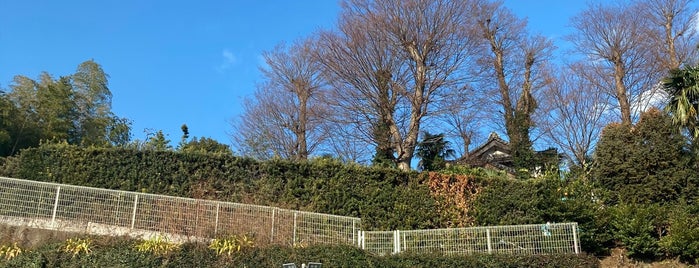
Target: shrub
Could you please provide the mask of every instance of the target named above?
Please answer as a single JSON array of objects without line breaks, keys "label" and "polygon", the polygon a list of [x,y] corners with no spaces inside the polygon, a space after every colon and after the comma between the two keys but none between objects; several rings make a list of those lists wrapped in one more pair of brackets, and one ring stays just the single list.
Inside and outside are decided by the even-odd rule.
[{"label": "shrub", "polygon": [[654,259],[662,255],[659,246],[659,240],[666,232],[667,221],[666,223],[667,211],[664,207],[656,205],[620,205],[613,209],[613,218],[610,225],[619,244],[627,249],[627,253],[630,257],[648,259]]},{"label": "shrub", "polygon": [[215,251],[219,255],[225,254],[229,256],[232,254],[240,251],[247,248],[254,248],[254,240],[250,237],[246,235],[238,236],[232,235],[227,237],[215,239],[210,243],[209,248]]},{"label": "shrub", "polygon": [[92,252],[91,246],[92,242],[90,239],[84,238],[72,238],[67,240],[61,248],[62,252],[69,253],[74,257],[80,254],[88,254]]},{"label": "shrub", "polygon": [[593,179],[603,188],[612,193],[605,202],[610,205],[619,204],[649,204],[653,203],[670,204],[682,199],[691,200],[697,197],[699,182],[696,171],[691,162],[691,154],[687,148],[687,140],[672,124],[672,120],[663,112],[656,109],[652,109],[642,114],[637,125],[619,124],[610,124],[603,130],[594,155],[595,166],[592,170]]},{"label": "shrub", "polygon": [[371,254],[352,246],[315,245],[303,248],[274,246],[262,248],[248,248],[230,256],[217,254],[204,245],[192,243],[181,244],[180,249],[164,255],[144,254],[133,247],[135,241],[131,239],[104,237],[94,237],[94,248],[91,255],[81,254],[75,257],[57,250],[63,246],[64,242],[44,244],[30,251],[25,252],[10,260],[0,259],[0,267],[203,267],[213,267],[217,268],[230,267],[279,267],[284,263],[292,262],[298,264],[312,262],[320,262],[325,267],[447,267],[598,267],[598,260],[592,256],[584,254],[574,255],[515,255],[481,254],[458,256],[446,256],[438,254],[423,254],[405,253],[380,257]]},{"label": "shrub", "polygon": [[699,206],[695,204],[692,206],[677,206],[669,215],[669,226],[667,230],[667,235],[661,238],[659,243],[662,250],[666,252],[671,256],[678,256],[682,261],[695,264],[699,263]]},{"label": "shrub", "polygon": [[437,208],[441,218],[441,227],[465,227],[473,225],[476,221],[473,217],[474,202],[481,191],[483,191],[483,180],[477,176],[464,174],[448,174],[427,172],[428,184],[431,194],[437,203]]},{"label": "shrub", "polygon": [[20,254],[22,253],[22,249],[16,244],[18,243],[14,243],[11,245],[6,245],[0,246],[0,258],[3,258],[7,260],[10,260],[16,257]]},{"label": "shrub", "polygon": [[170,242],[165,236],[157,235],[147,240],[143,240],[136,244],[135,247],[139,252],[146,252],[151,253],[155,255],[164,255],[172,252],[178,249],[179,245],[175,243]]},{"label": "shrub", "polygon": [[481,225],[500,225],[533,224],[548,222],[577,222],[579,226],[579,236],[583,250],[596,254],[606,254],[613,241],[613,236],[608,226],[611,216],[609,211],[596,197],[601,192],[586,181],[576,178],[570,178],[563,180],[553,173],[542,178],[526,180],[519,180],[503,178],[491,178],[476,197],[473,203],[473,214],[477,223]]}]

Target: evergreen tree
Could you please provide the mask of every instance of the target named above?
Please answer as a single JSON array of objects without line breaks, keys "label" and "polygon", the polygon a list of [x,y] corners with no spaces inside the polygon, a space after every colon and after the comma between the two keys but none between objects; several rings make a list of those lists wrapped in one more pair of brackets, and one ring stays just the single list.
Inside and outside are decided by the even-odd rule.
[{"label": "evergreen tree", "polygon": [[439,134],[432,134],[425,131],[423,134],[423,139],[417,146],[415,155],[421,159],[418,165],[418,169],[425,171],[431,171],[440,170],[446,168],[446,158],[454,157],[455,151],[450,148],[449,141],[445,140],[443,133]]},{"label": "evergreen tree", "polygon": [[595,167],[592,173],[594,181],[611,193],[609,202],[613,204],[620,203],[664,203],[673,202],[679,199],[692,200],[696,197],[697,187],[699,183],[696,172],[691,169],[691,155],[686,147],[687,142],[685,137],[681,135],[677,128],[672,127],[672,119],[665,113],[655,108],[642,114],[640,120],[636,125],[624,124],[610,124],[603,131],[594,155]]},{"label": "evergreen tree", "polygon": [[199,139],[197,137],[193,137],[190,141],[189,130],[188,125],[184,124],[181,127],[183,134],[180,142],[177,148],[178,151],[183,152],[209,153],[231,155],[233,154],[229,146],[221,143],[211,138],[203,137]]},{"label": "evergreen tree", "polygon": [[39,145],[42,140],[66,141],[70,144],[86,146],[122,146],[128,144],[131,137],[130,128],[130,122],[126,119],[115,116],[111,111],[111,94],[107,86],[107,76],[99,64],[91,60],[79,65],[75,74],[54,79],[50,74],[43,72],[36,81],[21,75],[15,76],[8,92],[2,95],[2,100],[0,104],[0,116],[3,120],[0,124],[0,156],[13,155],[22,149]]},{"label": "evergreen tree", "polygon": [[163,151],[167,151],[172,150],[172,146],[170,144],[170,140],[166,138],[166,137],[162,130],[158,130],[157,132],[147,134],[150,136],[147,140],[143,145],[143,150]]}]

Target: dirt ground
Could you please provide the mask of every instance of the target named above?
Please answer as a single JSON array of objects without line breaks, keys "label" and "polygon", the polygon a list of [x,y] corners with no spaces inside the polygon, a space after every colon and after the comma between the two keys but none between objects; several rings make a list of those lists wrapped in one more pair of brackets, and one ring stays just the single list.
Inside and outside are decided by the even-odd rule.
[{"label": "dirt ground", "polygon": [[14,242],[22,248],[33,248],[48,242],[57,241],[62,241],[80,234],[59,231],[55,230],[49,230],[7,225],[0,224],[0,244],[10,244]]},{"label": "dirt ground", "polygon": [[699,266],[690,266],[679,262],[679,260],[668,260],[659,262],[655,262],[649,263],[632,260],[627,257],[626,252],[622,249],[613,249],[610,256],[601,259],[601,267],[604,268],[676,268],[695,267]]}]

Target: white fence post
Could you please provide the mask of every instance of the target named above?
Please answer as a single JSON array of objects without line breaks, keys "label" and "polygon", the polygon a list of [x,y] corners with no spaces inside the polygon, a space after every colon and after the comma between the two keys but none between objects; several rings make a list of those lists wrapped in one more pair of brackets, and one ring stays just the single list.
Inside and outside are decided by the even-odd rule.
[{"label": "white fence post", "polygon": [[270,239],[270,243],[273,243],[274,231],[275,220],[275,216],[276,208],[272,210],[272,214],[271,221],[272,221],[271,226],[272,224],[271,228]]},{"label": "white fence post", "polygon": [[358,230],[358,247],[361,249],[365,249],[365,231]]},{"label": "white fence post", "polygon": [[55,220],[57,212],[58,203],[60,194],[60,186],[57,186],[56,194],[53,211],[52,216],[51,226],[55,228]]},{"label": "white fence post", "polygon": [[396,254],[401,252],[400,245],[400,231],[395,229],[393,237],[394,236],[393,240],[394,244],[394,249],[393,253]]},{"label": "white fence post", "polygon": [[492,248],[491,235],[489,227],[487,230],[486,228],[487,240],[487,245],[488,253],[490,253],[492,252]]},{"label": "white fence post", "polygon": [[365,231],[360,231],[361,233],[361,247],[364,251],[366,248],[366,247],[365,240],[366,242],[365,235],[366,235]]},{"label": "white fence post", "polygon": [[578,254],[579,252],[578,242],[577,231],[577,223],[573,223],[575,224],[571,224],[571,226],[573,234],[574,250],[575,254]]},{"label": "white fence post", "polygon": [[219,219],[219,215],[220,203],[217,203],[216,209],[215,224],[215,228],[214,235],[218,234],[217,233]]},{"label": "white fence post", "polygon": [[352,222],[352,239],[353,243],[355,241],[357,241],[355,237],[356,233],[357,234],[355,226],[355,223],[357,222],[353,221]]},{"label": "white fence post", "polygon": [[135,225],[136,214],[137,210],[138,200],[138,195],[135,195],[133,210],[132,214],[132,218],[131,229],[134,229]]},{"label": "white fence post", "polygon": [[405,251],[406,250],[406,246],[405,231],[404,233],[403,231],[401,240],[403,245],[402,244],[401,251]]},{"label": "white fence post", "polygon": [[193,235],[195,236],[199,234],[199,232],[197,232],[199,229],[199,223],[198,225],[200,208],[200,203],[199,201],[195,201],[194,203],[195,213],[195,218],[193,230]]},{"label": "white fence post", "polygon": [[293,230],[292,245],[295,246],[296,246],[296,242],[297,228],[297,212],[294,212],[293,225]]}]

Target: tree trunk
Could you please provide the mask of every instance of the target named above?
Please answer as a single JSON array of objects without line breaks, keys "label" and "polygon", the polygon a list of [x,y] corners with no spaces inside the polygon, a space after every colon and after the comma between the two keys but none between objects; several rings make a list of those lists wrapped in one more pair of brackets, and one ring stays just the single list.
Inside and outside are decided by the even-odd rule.
[{"label": "tree trunk", "polygon": [[298,129],[296,129],[297,141],[298,146],[297,155],[297,160],[305,160],[308,158],[308,154],[307,137],[306,138],[308,115],[307,107],[309,97],[307,93],[308,91],[306,83],[301,81],[297,81],[295,86],[297,91],[297,95],[299,99],[299,116]]},{"label": "tree trunk", "polygon": [[614,59],[615,71],[614,77],[615,79],[615,83],[616,97],[619,103],[621,113],[621,117],[622,123],[631,124],[631,109],[627,92],[626,86],[624,83],[625,70],[623,64],[620,59]]}]

